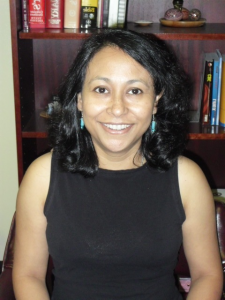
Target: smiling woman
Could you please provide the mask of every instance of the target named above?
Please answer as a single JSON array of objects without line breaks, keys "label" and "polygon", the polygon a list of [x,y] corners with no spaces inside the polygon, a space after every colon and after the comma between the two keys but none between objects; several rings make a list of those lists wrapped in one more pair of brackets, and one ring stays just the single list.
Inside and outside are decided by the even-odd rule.
[{"label": "smiling woman", "polygon": [[150,126],[152,113],[156,113],[158,100],[161,99],[159,95],[155,95],[153,81],[148,71],[122,50],[117,47],[110,47],[108,46],[99,51],[93,58],[89,64],[83,86],[82,90],[78,95],[78,109],[83,112],[84,123],[86,128],[90,134],[99,160],[99,167],[111,169],[131,169],[140,165],[142,155],[139,151],[143,134],[145,133]]},{"label": "smiling woman", "polygon": [[[57,116],[52,122],[49,134],[54,149],[58,156],[61,167],[65,170],[76,172],[80,172],[86,176],[94,176],[100,166],[110,163],[109,168],[117,169],[118,164],[123,169],[132,168],[139,165],[140,161],[146,160],[149,165],[160,170],[167,170],[173,163],[185,147],[187,123],[187,111],[190,87],[188,79],[178,64],[176,58],[168,49],[164,43],[155,39],[148,39],[138,34],[119,30],[107,30],[102,34],[96,34],[86,41],[74,62],[59,93],[62,103],[62,114]],[[112,128],[116,125],[130,125],[124,130],[112,134]],[[157,126],[153,135],[150,125],[153,113]],[[109,139],[114,146],[122,147],[109,152],[108,145]],[[85,126],[81,131],[80,124],[81,111],[83,114]],[[102,144],[107,144],[106,148],[101,152]],[[104,143],[100,142],[100,138]]]},{"label": "smiling woman", "polygon": [[42,156],[33,162],[25,175],[19,191],[17,203],[15,255],[13,277],[16,300],[50,300],[45,283],[45,277],[49,253],[53,261],[55,279],[52,300],[146,300],[181,300],[182,298],[175,283],[174,270],[182,241],[190,270],[192,283],[188,299],[220,300],[222,285],[222,273],[216,233],[214,204],[210,188],[202,172],[196,164],[181,155],[185,146],[189,87],[187,79],[173,55],[162,42],[127,31],[113,29],[91,36],[84,44],[76,58],[60,90],[61,110],[53,117],[49,134],[51,139],[53,151]]}]

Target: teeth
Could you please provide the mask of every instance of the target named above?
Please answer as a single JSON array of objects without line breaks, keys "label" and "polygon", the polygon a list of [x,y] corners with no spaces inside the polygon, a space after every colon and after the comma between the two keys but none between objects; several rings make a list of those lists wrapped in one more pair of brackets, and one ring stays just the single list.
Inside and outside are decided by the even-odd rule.
[{"label": "teeth", "polygon": [[103,125],[110,129],[115,130],[119,130],[117,131],[122,130],[123,130],[131,126],[132,125],[127,125],[119,124],[121,125],[109,124],[105,124]]}]

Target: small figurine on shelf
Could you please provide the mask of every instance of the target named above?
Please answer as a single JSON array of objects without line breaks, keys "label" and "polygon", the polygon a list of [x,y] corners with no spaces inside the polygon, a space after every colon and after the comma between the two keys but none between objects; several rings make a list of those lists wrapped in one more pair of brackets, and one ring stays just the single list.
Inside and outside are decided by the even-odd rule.
[{"label": "small figurine on shelf", "polygon": [[182,14],[181,10],[174,8],[170,8],[172,9],[168,9],[165,13],[165,16],[164,16],[166,20],[177,21],[181,20],[182,18]]},{"label": "small figurine on shelf", "polygon": [[51,117],[53,113],[58,113],[61,108],[60,102],[59,101],[59,97],[57,96],[53,96],[52,101],[53,102],[48,103],[48,104],[45,110],[40,113],[40,116],[45,118],[49,118]]},{"label": "small figurine on shelf", "polygon": [[193,21],[197,21],[200,20],[201,16],[201,11],[197,9],[192,9],[189,14],[189,19]]},{"label": "small figurine on shelf", "polygon": [[183,4],[183,0],[173,0],[173,5],[175,9],[182,10]]},{"label": "small figurine on shelf", "polygon": [[174,21],[178,21],[182,19],[183,17],[182,10],[183,4],[183,0],[173,0],[173,4],[174,8],[172,8],[168,9],[165,13],[165,16],[164,16],[166,20]]},{"label": "small figurine on shelf", "polygon": [[[201,19],[201,11],[195,8],[189,11],[187,8],[183,7],[183,0],[173,0],[173,5],[174,7],[167,10],[164,15],[164,18],[160,19],[160,22],[164,25],[169,26],[185,27],[187,23],[187,27],[203,26],[205,19]],[[169,23],[167,24],[163,21],[175,21],[177,25]],[[199,21],[197,25],[195,24],[197,23],[192,21]],[[194,22],[193,26],[191,26],[191,20],[193,24]],[[184,21],[186,22],[176,22],[178,21]],[[182,24],[183,23],[183,26],[178,25],[178,24]]]}]

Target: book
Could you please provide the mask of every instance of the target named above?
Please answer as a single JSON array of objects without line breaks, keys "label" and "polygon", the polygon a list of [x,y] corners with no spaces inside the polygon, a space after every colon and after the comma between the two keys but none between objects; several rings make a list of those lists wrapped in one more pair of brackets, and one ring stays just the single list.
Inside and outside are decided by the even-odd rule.
[{"label": "book", "polygon": [[119,0],[118,9],[117,23],[117,27],[122,28],[124,28],[126,22],[127,6],[127,0]]},{"label": "book", "polygon": [[225,127],[225,55],[222,55],[222,73],[221,84],[221,88],[220,105],[220,110],[219,125],[223,127]]},{"label": "book", "polygon": [[22,23],[23,31],[26,32],[29,30],[29,22],[28,7],[28,0],[22,0]]},{"label": "book", "polygon": [[109,7],[109,0],[103,0],[103,19],[102,21],[103,25],[102,23],[103,28],[107,28],[108,27],[108,23]]},{"label": "book", "polygon": [[111,0],[109,1],[109,5],[108,22],[108,28],[117,28],[118,24],[117,20],[118,14],[118,12],[119,0]]},{"label": "book", "polygon": [[219,72],[218,77],[218,91],[217,102],[216,119],[216,124],[214,125],[219,125],[220,108],[220,104],[221,90],[222,71],[222,56],[219,50],[217,49],[216,51],[219,58],[219,67],[218,74]]},{"label": "book", "polygon": [[219,75],[220,69],[223,70],[220,67],[220,59],[218,55],[218,53],[217,51],[213,53],[211,53],[211,55],[214,61],[213,71],[212,90],[212,96],[211,115],[211,125],[219,125],[219,120],[217,120],[218,111],[219,107],[220,96],[219,85]]},{"label": "book", "polygon": [[80,0],[64,0],[64,28],[79,28],[80,24]]},{"label": "book", "polygon": [[64,0],[46,0],[46,28],[63,28],[64,24]]},{"label": "book", "polygon": [[81,4],[80,23],[80,27],[83,28],[96,28],[97,26],[97,14],[98,4],[98,0],[81,0]]},{"label": "book", "polygon": [[29,8],[28,6],[29,14],[29,27],[32,28],[45,28],[45,0],[29,0]]},{"label": "book", "polygon": [[204,52],[202,52],[200,56],[199,60],[201,63],[194,68],[192,75],[193,77],[191,82],[192,84],[192,92],[193,90],[192,97],[194,98],[198,98],[197,109],[197,110],[192,108],[189,112],[189,121],[191,122],[195,122],[199,123],[201,118],[200,118],[202,106],[202,98],[204,86],[205,63],[206,59],[206,57],[205,59],[206,53]]},{"label": "book", "polygon": [[205,63],[204,80],[202,97],[201,114],[201,120],[203,124],[209,124],[210,122],[210,111],[212,95],[212,78],[213,64],[213,60],[210,60],[206,59],[204,63]]},{"label": "book", "polygon": [[97,17],[97,27],[99,28],[103,28],[103,8],[104,0],[98,0],[98,4]]}]

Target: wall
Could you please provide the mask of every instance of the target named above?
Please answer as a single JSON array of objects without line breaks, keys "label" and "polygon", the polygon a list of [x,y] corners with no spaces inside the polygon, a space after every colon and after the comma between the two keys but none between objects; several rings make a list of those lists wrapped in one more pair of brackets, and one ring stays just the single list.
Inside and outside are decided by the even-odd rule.
[{"label": "wall", "polygon": [[[128,12],[127,19],[131,22],[139,20],[146,20],[151,21],[155,23],[159,23],[159,19],[164,17],[165,11],[170,8],[173,8],[173,0],[133,0],[129,0]],[[224,23],[224,14],[219,12],[224,12],[225,0],[203,0],[205,1],[199,0],[183,0],[183,6],[190,10],[196,8],[200,10],[202,14],[202,18],[206,18],[206,22],[217,23]]]},{"label": "wall", "polygon": [[15,209],[16,196],[18,188],[17,163],[16,144],[15,121],[14,104],[13,81],[12,67],[11,48],[10,18],[9,7],[9,0],[1,0],[0,3],[0,74],[0,260],[2,260],[6,241],[13,213],[14,213]]}]

